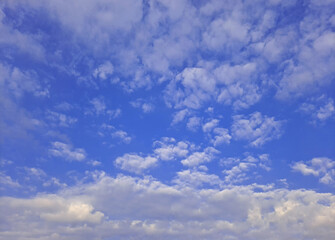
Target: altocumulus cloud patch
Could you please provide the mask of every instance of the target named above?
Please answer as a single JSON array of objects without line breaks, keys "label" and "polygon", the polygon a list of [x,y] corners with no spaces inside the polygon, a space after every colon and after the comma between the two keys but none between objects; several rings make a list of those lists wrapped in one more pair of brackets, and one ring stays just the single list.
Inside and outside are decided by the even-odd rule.
[{"label": "altocumulus cloud patch", "polygon": [[230,0],[216,1],[115,0],[79,1],[5,0],[0,2],[0,122],[0,239],[22,240],[27,239],[100,239],[333,239],[335,220],[335,126],[334,121],[335,1],[300,1],[234,1]]}]

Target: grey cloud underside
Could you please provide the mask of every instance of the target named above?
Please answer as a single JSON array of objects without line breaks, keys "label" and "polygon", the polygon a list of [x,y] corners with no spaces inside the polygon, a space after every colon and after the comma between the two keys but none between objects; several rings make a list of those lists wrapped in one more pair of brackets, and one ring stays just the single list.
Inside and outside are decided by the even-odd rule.
[{"label": "grey cloud underside", "polygon": [[113,178],[101,173],[95,173],[96,180],[91,183],[68,188],[55,194],[41,194],[30,199],[23,199],[7,197],[0,198],[0,211],[8,217],[2,219],[2,225],[7,230],[0,232],[0,239],[12,240],[35,239],[73,239],[120,239],[125,237],[129,239],[257,239],[263,238],[270,239],[331,239],[335,232],[333,227],[335,223],[335,200],[333,195],[317,193],[313,191],[299,190],[273,189],[269,186],[244,186],[221,189],[198,189],[176,185],[168,186],[150,177],[136,178],[121,176]]}]

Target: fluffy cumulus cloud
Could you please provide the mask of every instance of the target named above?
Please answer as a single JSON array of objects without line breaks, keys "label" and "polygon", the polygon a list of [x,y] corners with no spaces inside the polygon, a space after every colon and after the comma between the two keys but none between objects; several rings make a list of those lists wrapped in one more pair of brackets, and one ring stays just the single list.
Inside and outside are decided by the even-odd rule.
[{"label": "fluffy cumulus cloud", "polygon": [[307,175],[312,175],[315,177],[319,178],[319,181],[324,184],[331,184],[335,182],[335,161],[325,157],[321,157],[317,158],[314,158],[311,160],[307,162],[298,162],[294,163],[291,167],[293,171],[298,172],[306,176]]},{"label": "fluffy cumulus cloud", "polygon": [[283,122],[279,120],[275,120],[274,117],[263,116],[260,112],[254,112],[248,116],[238,115],[233,116],[234,121],[231,127],[232,134],[234,139],[241,140],[245,140],[249,141],[250,146],[257,147],[261,146],[265,143],[273,139],[279,138],[282,134],[282,128]]},{"label": "fluffy cumulus cloud", "polygon": [[229,133],[228,129],[222,128],[215,128],[213,131],[214,136],[212,140],[211,141],[215,147],[216,146],[226,143],[224,144],[229,144],[232,137],[231,136]]},{"label": "fluffy cumulus cloud", "polygon": [[[1,239],[25,239],[29,238],[40,239],[94,239],[125,238],[134,239],[142,238],[149,239],[217,239],[223,237],[231,239],[251,239],[268,238],[293,239],[331,239],[334,234],[335,215],[334,196],[328,193],[317,193],[313,191],[300,190],[272,189],[268,186],[250,186],[226,188],[199,189],[182,185],[167,185],[151,178],[136,178],[120,176],[114,178],[101,174],[93,183],[70,187],[55,194],[41,194],[30,199],[7,197],[0,198],[0,204],[1,212],[7,216],[2,221],[7,230],[0,233]],[[179,173],[181,178],[190,178],[190,173]],[[213,176],[207,176],[203,175],[202,180],[209,179],[213,180]]]},{"label": "fluffy cumulus cloud", "polygon": [[[203,103],[209,100],[216,90],[215,85],[215,80],[206,69],[200,68],[185,68],[183,72],[176,76],[176,80],[171,83],[168,93],[172,95],[171,99],[177,107],[187,107],[193,109],[197,109],[201,107]],[[183,92],[180,88],[179,90],[179,85],[185,89]]]},{"label": "fluffy cumulus cloud", "polygon": [[247,108],[259,101],[262,95],[260,88],[263,84],[257,81],[257,63],[246,63],[244,64],[232,66],[228,64],[220,65],[216,66],[212,64],[205,65],[201,67],[184,69],[183,72],[176,76],[175,80],[171,81],[166,90],[166,101],[168,105],[172,105],[177,108],[187,107],[193,109],[199,109],[211,100],[213,100],[226,105],[231,105],[235,110]]},{"label": "fluffy cumulus cloud", "polygon": [[224,176],[224,180],[226,184],[233,184],[240,183],[244,181],[249,179],[251,175],[250,172],[254,170],[254,174],[258,169],[264,169],[262,170],[270,171],[270,164],[269,155],[267,154],[262,154],[257,157],[247,154],[247,156],[246,157],[242,159],[238,158],[232,158],[232,157],[221,159],[220,164],[226,168],[223,172]]},{"label": "fluffy cumulus cloud", "polygon": [[56,141],[57,142],[52,142],[51,146],[49,150],[49,154],[52,156],[61,158],[65,160],[72,161],[83,161],[85,158],[86,160],[86,155],[87,155],[85,150],[81,148],[75,148],[70,144],[65,143]]},{"label": "fluffy cumulus cloud", "polygon": [[184,166],[191,167],[196,167],[201,164],[203,163],[207,163],[211,161],[215,158],[215,155],[219,153],[219,151],[212,147],[207,147],[201,152],[198,151],[193,153],[186,158],[181,161],[181,162]]},{"label": "fluffy cumulus cloud", "polygon": [[[130,91],[140,88],[150,88],[155,82],[150,74],[159,74],[158,82],[173,78],[167,89],[167,101],[178,107],[186,106],[196,110],[211,99],[232,106],[236,109],[247,108],[260,100],[269,82],[269,76],[274,79],[278,98],[283,99],[292,96],[300,96],[317,87],[325,86],[332,81],[334,58],[334,32],[328,27],[333,25],[332,12],[327,10],[333,7],[332,1],[322,5],[311,2],[299,7],[296,0],[289,4],[285,1],[233,2],[229,1],[223,4],[213,0],[205,3],[195,3],[191,1],[172,2],[168,1],[150,1],[146,3],[130,0],[120,2],[103,0],[93,2],[85,1],[78,5],[77,1],[52,1],[48,4],[41,0],[33,1],[22,0],[13,2],[8,0],[1,3],[4,8],[14,10],[21,6],[48,13],[52,22],[74,39],[73,54],[77,57],[69,66],[79,65],[82,59],[90,73],[90,77],[117,82]],[[40,56],[48,55],[42,47],[45,39],[34,32],[24,32],[20,27],[24,25],[24,20],[11,27],[6,24],[6,13],[2,13],[2,45],[12,44],[19,49]],[[286,11],[293,11],[298,8],[308,9],[303,16],[299,15],[295,18],[288,18],[286,24],[278,24]],[[87,53],[100,58],[96,62],[87,59],[79,49],[84,46]],[[59,59],[67,61],[66,52],[57,51]],[[66,66],[67,70],[76,76],[80,75],[77,69],[70,69]],[[21,11],[22,18],[29,17],[26,11]],[[123,75],[125,80],[112,75]],[[75,14],[69,9],[78,9]],[[212,58],[214,54],[220,61]]]},{"label": "fluffy cumulus cloud", "polygon": [[206,133],[207,137],[209,137],[211,143],[215,146],[217,146],[223,144],[229,144],[232,137],[231,136],[229,133],[229,130],[221,127],[217,127],[219,123],[219,120],[217,119],[212,119],[203,124],[202,127],[203,132]]},{"label": "fluffy cumulus cloud", "polygon": [[205,132],[209,132],[210,131],[218,125],[219,121],[218,119],[213,119],[207,122],[202,126],[202,130]]},{"label": "fluffy cumulus cloud", "polygon": [[150,156],[143,157],[139,155],[135,154],[123,154],[125,155],[116,158],[115,161],[115,165],[121,169],[124,170],[138,174],[142,173],[146,170],[155,166],[156,166],[157,162],[157,158]]},{"label": "fluffy cumulus cloud", "polygon": [[218,84],[222,86],[219,94],[217,97],[217,101],[226,105],[232,105],[234,109],[240,109],[247,108],[259,101],[262,95],[261,92],[260,87],[262,84],[256,82],[257,73],[256,69],[260,66],[253,62],[243,64],[231,66],[227,64],[219,66],[214,70],[215,75],[217,79]]},{"label": "fluffy cumulus cloud", "polygon": [[127,144],[129,144],[130,143],[132,139],[128,134],[128,133],[122,130],[118,130],[114,132],[113,131],[112,136],[113,138],[117,138],[121,140],[123,142]]},{"label": "fluffy cumulus cloud", "polygon": [[181,141],[177,142],[174,138],[168,138],[164,137],[161,141],[155,141],[153,145],[156,147],[154,150],[155,155],[160,159],[164,161],[174,160],[177,158],[185,157],[188,155],[189,151],[193,147],[190,143]]}]

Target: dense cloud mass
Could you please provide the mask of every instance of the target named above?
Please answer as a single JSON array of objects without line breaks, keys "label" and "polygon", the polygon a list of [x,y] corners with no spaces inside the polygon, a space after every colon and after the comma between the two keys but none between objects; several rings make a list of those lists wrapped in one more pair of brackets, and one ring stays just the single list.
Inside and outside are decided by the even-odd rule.
[{"label": "dense cloud mass", "polygon": [[49,0],[2,0],[0,6],[0,240],[57,239],[81,240],[136,239],[333,239],[335,222],[335,106],[335,0],[140,0]]},{"label": "dense cloud mass", "polygon": [[164,184],[150,177],[138,178],[123,176],[112,178],[102,173],[96,173],[97,179],[92,183],[75,186],[62,191],[57,194],[41,194],[31,199],[23,199],[4,197],[0,198],[1,212],[7,216],[2,222],[2,226],[8,229],[0,234],[3,239],[118,239],[125,237],[132,239],[230,239],[257,239],[261,238],[274,239],[330,239],[335,232],[333,228],[335,221],[335,200],[333,195],[317,193],[315,191],[299,190],[275,189],[271,186],[253,185],[232,187],[221,189],[198,189],[177,184],[170,186]]}]

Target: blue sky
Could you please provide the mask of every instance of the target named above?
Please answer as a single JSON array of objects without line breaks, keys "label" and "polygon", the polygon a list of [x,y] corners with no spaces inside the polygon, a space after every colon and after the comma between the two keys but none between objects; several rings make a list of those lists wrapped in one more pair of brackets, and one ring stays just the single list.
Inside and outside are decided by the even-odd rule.
[{"label": "blue sky", "polygon": [[129,0],[119,1],[113,0],[81,1],[5,0],[0,2],[0,206],[1,212],[0,239],[257,239],[331,239],[334,234],[335,216],[335,106],[335,4],[334,0],[207,1]]}]

